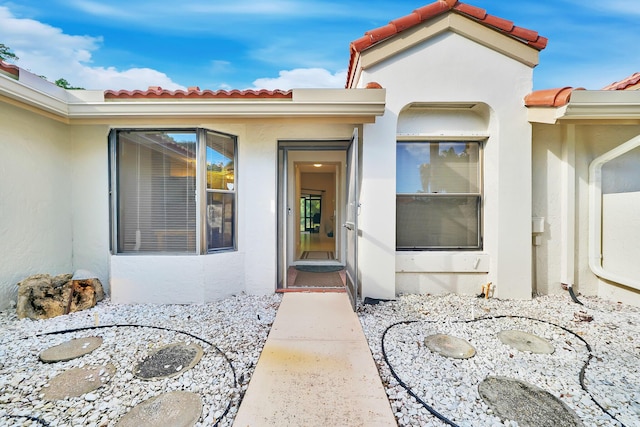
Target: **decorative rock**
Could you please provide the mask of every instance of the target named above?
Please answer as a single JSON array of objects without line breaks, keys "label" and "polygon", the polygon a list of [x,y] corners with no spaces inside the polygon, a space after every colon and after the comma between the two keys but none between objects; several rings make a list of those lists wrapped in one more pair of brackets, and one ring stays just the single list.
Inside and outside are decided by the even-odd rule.
[{"label": "decorative rock", "polygon": [[203,355],[203,351],[201,347],[194,343],[175,343],[161,348],[149,356],[134,368],[134,374],[141,379],[149,380],[159,378],[172,377],[192,368],[197,364]]},{"label": "decorative rock", "polygon": [[73,368],[58,375],[51,380],[48,387],[43,388],[44,398],[48,400],[61,400],[70,397],[78,397],[95,390],[107,383],[112,375],[117,371],[113,364],[109,364],[104,366],[89,366],[81,368]]},{"label": "decorative rock", "polygon": [[105,297],[101,282],[96,278],[73,280],[72,274],[63,274],[53,277],[47,274],[37,274],[29,277],[18,283],[18,300],[16,309],[18,318],[44,319],[90,308]]},{"label": "decorative rock", "polygon": [[103,342],[102,338],[98,337],[87,337],[70,340],[59,345],[48,348],[40,353],[39,357],[42,362],[49,363],[71,360],[89,353],[98,348]]},{"label": "decorative rock", "polygon": [[188,392],[178,391],[163,394],[150,399],[136,406],[116,423],[116,427],[138,427],[143,426],[166,427],[189,427],[195,425],[201,415],[203,405],[201,397],[197,394]]},{"label": "decorative rock", "polygon": [[543,338],[523,331],[515,330],[504,330],[498,333],[498,337],[503,344],[508,345],[520,351],[541,354],[552,354],[555,350],[549,341]]},{"label": "decorative rock", "polygon": [[574,321],[579,322],[589,322],[593,321],[593,316],[588,313],[585,311],[577,311],[579,312],[574,312]]},{"label": "decorative rock", "polygon": [[499,417],[503,420],[510,420],[515,421],[521,426],[539,427],[548,426],[578,427],[583,425],[577,415],[566,405],[553,395],[542,389],[523,381],[504,377],[487,377],[478,385],[478,392],[485,402],[493,411]]},{"label": "decorative rock", "polygon": [[465,359],[473,357],[476,352],[474,347],[465,340],[445,334],[434,334],[436,335],[431,335],[425,338],[425,345],[432,351],[446,357],[461,359]]}]

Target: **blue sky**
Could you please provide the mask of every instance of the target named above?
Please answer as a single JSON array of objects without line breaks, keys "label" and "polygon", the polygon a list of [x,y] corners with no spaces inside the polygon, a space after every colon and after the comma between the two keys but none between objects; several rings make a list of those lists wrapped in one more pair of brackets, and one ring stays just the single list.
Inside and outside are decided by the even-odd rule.
[{"label": "blue sky", "polygon": [[[0,42],[10,47],[19,57],[16,65],[52,80],[63,77],[73,85],[93,89],[146,89],[149,85],[172,89],[198,86],[202,89],[287,89],[297,87],[343,87],[349,56],[349,43],[365,33],[432,1],[428,0],[196,0],[175,1],[159,0],[0,0]],[[466,3],[486,9],[488,13],[513,21],[516,25],[537,31],[550,40],[534,73],[534,89],[570,86],[596,89],[640,71],[640,0],[470,0]]]}]

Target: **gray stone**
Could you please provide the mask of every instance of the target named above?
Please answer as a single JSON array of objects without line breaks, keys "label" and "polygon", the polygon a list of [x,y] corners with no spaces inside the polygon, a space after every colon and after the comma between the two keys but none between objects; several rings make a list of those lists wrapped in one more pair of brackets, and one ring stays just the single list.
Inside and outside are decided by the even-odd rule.
[{"label": "gray stone", "polygon": [[203,355],[203,351],[201,347],[194,343],[174,343],[161,348],[157,350],[136,366],[134,373],[137,377],[147,380],[176,376],[193,367],[197,364]]},{"label": "gray stone", "polygon": [[487,377],[478,385],[478,392],[485,402],[500,419],[515,421],[522,427],[546,427],[551,426],[578,427],[583,425],[577,415],[563,402],[543,389],[519,380],[503,377]]},{"label": "gray stone", "polygon": [[71,340],[49,348],[40,353],[39,357],[42,362],[49,363],[71,360],[89,353],[96,349],[101,345],[103,341],[101,337],[85,337]]},{"label": "gray stone", "polygon": [[73,280],[72,274],[62,274],[54,277],[48,274],[39,274],[30,276],[18,283],[18,299],[16,309],[18,318],[44,319],[91,308],[104,298],[104,292],[101,282],[96,278]]},{"label": "gray stone", "polygon": [[520,351],[542,354],[552,354],[555,350],[549,341],[541,337],[523,331],[515,330],[504,330],[499,332],[498,337],[503,344],[508,345]]},{"label": "gray stone", "polygon": [[108,383],[116,371],[114,364],[108,364],[103,366],[87,366],[80,368],[73,368],[63,372],[52,379],[49,383],[48,387],[43,388],[42,392],[46,400],[61,400],[70,397],[78,397],[95,390]]},{"label": "gray stone", "polygon": [[425,345],[432,351],[446,357],[461,359],[465,359],[473,357],[476,352],[474,347],[465,340],[445,334],[434,334],[436,335],[431,335],[425,338]]},{"label": "gray stone", "polygon": [[161,394],[160,395],[143,402],[135,407],[124,416],[116,423],[116,427],[141,427],[145,426],[154,427],[189,427],[195,425],[201,415],[203,405],[201,397],[195,393],[178,391]]}]

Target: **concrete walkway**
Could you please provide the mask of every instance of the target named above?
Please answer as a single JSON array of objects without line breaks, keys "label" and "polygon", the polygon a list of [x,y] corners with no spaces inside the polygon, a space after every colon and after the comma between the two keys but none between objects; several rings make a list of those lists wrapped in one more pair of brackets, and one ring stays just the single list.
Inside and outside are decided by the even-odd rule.
[{"label": "concrete walkway", "polygon": [[273,325],[235,420],[234,427],[261,426],[397,426],[384,389],[357,316],[352,310],[346,293],[285,293]]}]

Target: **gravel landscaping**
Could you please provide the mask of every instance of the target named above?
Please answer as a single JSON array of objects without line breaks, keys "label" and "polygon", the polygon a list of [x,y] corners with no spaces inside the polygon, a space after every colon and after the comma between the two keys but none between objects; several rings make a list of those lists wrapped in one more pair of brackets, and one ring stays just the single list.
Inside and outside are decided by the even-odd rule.
[{"label": "gravel landscaping", "polygon": [[[393,301],[361,306],[358,314],[399,426],[517,426],[515,421],[498,418],[480,396],[478,386],[487,377],[505,377],[524,381],[545,390],[561,400],[587,426],[635,426],[640,418],[640,309],[623,304],[582,297],[583,306],[573,303],[568,295],[539,297],[531,301],[506,301],[465,296],[428,296],[406,295]],[[92,309],[46,320],[18,320],[13,309],[0,313],[0,425],[39,426],[112,426],[136,405],[163,393],[181,390],[200,394],[203,401],[203,411],[198,426],[230,426],[274,319],[282,295],[256,296],[241,295],[209,304],[187,305],[115,305],[105,300]],[[195,367],[175,376],[147,381],[135,376],[135,366],[155,351],[176,342],[199,344],[205,353]],[[71,368],[108,365],[114,364],[116,371],[103,386],[81,396],[57,400],[45,400],[44,393],[53,378]],[[43,350],[70,340],[90,336],[101,336],[104,344],[90,353],[67,362],[42,363],[38,356]],[[446,334],[464,340],[475,349],[475,356],[466,359],[450,358],[431,351],[424,340],[435,334]],[[501,342],[497,335],[504,330],[518,330],[541,337],[554,348],[551,354],[518,350]]]},{"label": "gravel landscaping", "polygon": [[[516,426],[516,421],[498,419],[478,394],[478,384],[488,376],[499,376],[522,380],[545,390],[558,398],[580,418],[585,426],[640,426],[640,309],[595,298],[580,298],[584,306],[573,303],[568,296],[543,296],[530,301],[508,301],[451,295],[441,296],[405,295],[392,302],[364,306],[360,313],[360,319],[399,425],[432,426],[452,425],[467,426]],[[471,359],[446,358],[430,351],[424,344],[425,338],[434,334],[448,334],[468,341],[477,351]],[[534,334],[549,341],[555,349],[552,355],[519,351],[502,343],[497,337],[501,330],[518,330]],[[584,375],[584,390],[580,382],[580,373],[588,360]],[[442,416],[442,421],[434,416],[434,412]],[[520,408],[513,408],[515,418]],[[616,422],[605,410],[615,417]]]}]

